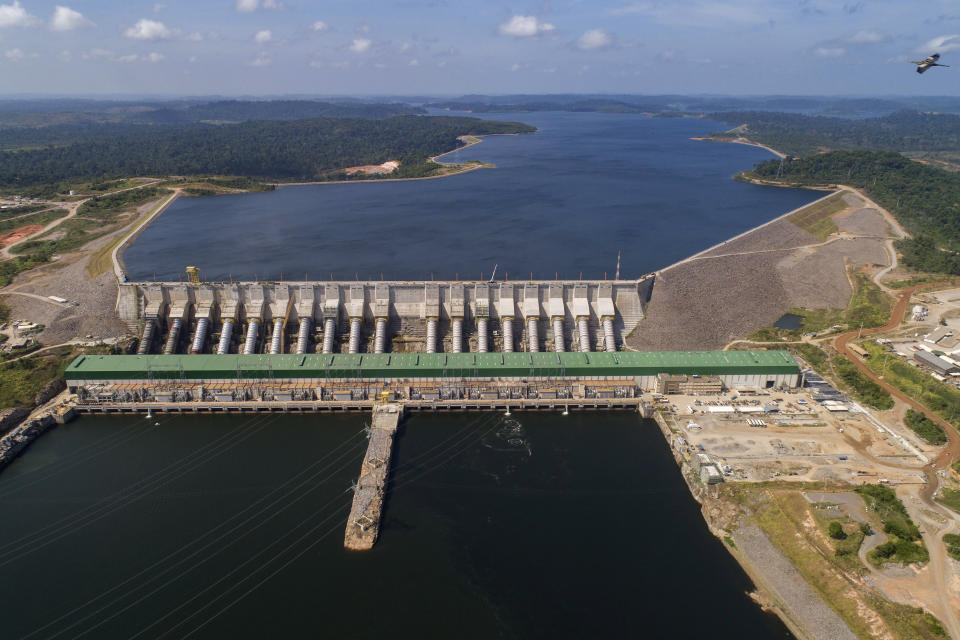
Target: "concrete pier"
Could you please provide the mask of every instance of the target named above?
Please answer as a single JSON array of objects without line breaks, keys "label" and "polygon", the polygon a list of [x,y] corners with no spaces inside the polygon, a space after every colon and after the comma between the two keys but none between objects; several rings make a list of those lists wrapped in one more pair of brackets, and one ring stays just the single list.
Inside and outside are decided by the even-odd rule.
[{"label": "concrete pier", "polygon": [[392,457],[393,443],[403,411],[402,404],[375,404],[368,448],[364,458],[345,532],[344,547],[353,550],[368,550],[372,548],[378,536],[388,473]]}]

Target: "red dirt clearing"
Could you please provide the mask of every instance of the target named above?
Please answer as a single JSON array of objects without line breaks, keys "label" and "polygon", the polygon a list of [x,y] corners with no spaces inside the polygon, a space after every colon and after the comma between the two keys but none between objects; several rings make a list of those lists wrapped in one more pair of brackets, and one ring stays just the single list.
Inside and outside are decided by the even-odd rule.
[{"label": "red dirt clearing", "polygon": [[0,247],[4,247],[18,242],[43,229],[44,225],[28,225],[26,226],[20,227],[4,234],[0,235]]}]

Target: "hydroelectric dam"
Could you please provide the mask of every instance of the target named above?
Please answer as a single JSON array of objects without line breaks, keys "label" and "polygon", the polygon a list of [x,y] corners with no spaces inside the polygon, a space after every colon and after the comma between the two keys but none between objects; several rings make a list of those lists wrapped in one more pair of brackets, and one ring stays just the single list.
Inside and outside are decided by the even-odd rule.
[{"label": "hydroelectric dam", "polygon": [[626,281],[426,282],[119,283],[117,314],[138,338],[129,355],[82,355],[67,367],[65,375],[72,411],[82,414],[141,413],[263,413],[372,411],[369,449],[361,467],[344,541],[348,549],[370,549],[377,538],[394,440],[405,411],[503,411],[633,410],[649,418],[651,393],[669,393],[668,389],[791,388],[800,385],[799,364],[785,351],[623,351],[623,337],[640,329],[655,277]]}]

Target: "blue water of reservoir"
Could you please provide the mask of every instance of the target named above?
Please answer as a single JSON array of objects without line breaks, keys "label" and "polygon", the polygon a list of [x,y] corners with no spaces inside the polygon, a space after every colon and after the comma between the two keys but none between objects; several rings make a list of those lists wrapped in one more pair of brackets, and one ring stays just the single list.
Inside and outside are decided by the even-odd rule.
[{"label": "blue water of reservoir", "polygon": [[197,265],[208,280],[245,279],[355,279],[466,279],[489,277],[495,263],[500,277],[551,279],[555,277],[613,278],[618,250],[623,250],[621,277],[630,278],[658,269],[816,199],[816,192],[754,186],[734,181],[731,176],[773,156],[767,150],[747,146],[689,140],[727,127],[721,123],[692,118],[663,119],[629,114],[562,113],[484,114],[485,118],[524,121],[539,128],[534,135],[487,137],[483,143],[444,157],[448,161],[483,160],[497,167],[434,180],[285,187],[269,193],[178,199],[123,255],[131,279],[178,279],[186,265]]}]

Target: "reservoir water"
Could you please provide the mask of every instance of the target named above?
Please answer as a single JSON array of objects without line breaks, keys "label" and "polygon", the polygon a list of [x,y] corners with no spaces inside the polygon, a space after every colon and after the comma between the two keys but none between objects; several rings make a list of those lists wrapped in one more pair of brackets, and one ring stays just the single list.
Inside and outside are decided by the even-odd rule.
[{"label": "reservoir water", "polygon": [[761,611],[745,594],[753,586],[718,540],[709,534],[656,425],[629,414],[475,414],[408,417],[399,438],[381,540],[371,553],[347,553],[341,546],[350,493],[364,451],[363,416],[165,417],[157,425],[140,417],[83,418],[48,433],[0,476],[0,559],[3,638],[378,638],[790,638],[778,619]]},{"label": "reservoir water", "polygon": [[338,279],[441,279],[489,277],[495,263],[499,277],[574,278],[613,278],[618,250],[624,251],[622,277],[631,278],[658,269],[814,200],[817,192],[756,186],[732,181],[731,176],[773,156],[756,147],[689,140],[727,127],[720,123],[694,118],[653,118],[632,114],[561,113],[483,114],[485,118],[519,120],[538,126],[537,134],[487,137],[482,143],[444,157],[452,163],[476,158],[497,167],[434,180],[285,187],[269,193],[179,199],[126,250],[124,257],[131,279],[179,279],[186,265],[197,265],[209,280],[244,279]]}]

